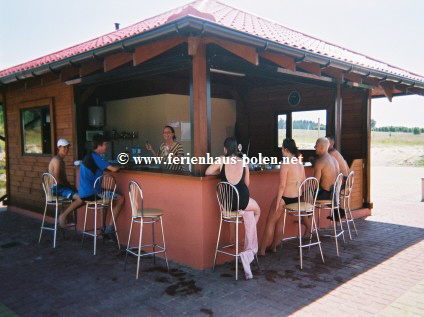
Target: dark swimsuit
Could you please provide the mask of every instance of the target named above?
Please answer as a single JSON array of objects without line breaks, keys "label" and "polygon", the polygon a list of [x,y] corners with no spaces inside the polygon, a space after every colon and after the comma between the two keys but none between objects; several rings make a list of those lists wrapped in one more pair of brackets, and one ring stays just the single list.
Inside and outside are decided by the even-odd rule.
[{"label": "dark swimsuit", "polygon": [[282,196],[282,198],[284,201],[286,205],[294,203],[298,203],[298,197],[292,197],[294,198]]},{"label": "dark swimsuit", "polygon": [[331,200],[332,198],[332,190],[330,191],[325,190],[320,187],[318,191],[317,200]]},{"label": "dark swimsuit", "polygon": [[[243,168],[243,172],[242,176],[240,180],[237,184],[231,184],[233,185],[237,188],[239,195],[239,210],[245,210],[248,204],[250,195],[249,190],[247,186],[244,181],[245,173],[245,168]],[[222,167],[220,174],[221,180],[225,182],[229,182],[228,181],[225,174],[225,163]],[[232,210],[236,212],[236,210],[237,200],[236,202],[237,196],[233,194]]]}]

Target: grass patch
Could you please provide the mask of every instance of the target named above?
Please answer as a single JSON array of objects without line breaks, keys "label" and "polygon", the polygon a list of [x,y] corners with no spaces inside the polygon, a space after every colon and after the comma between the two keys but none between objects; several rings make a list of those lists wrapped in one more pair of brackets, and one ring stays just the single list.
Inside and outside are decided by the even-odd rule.
[{"label": "grass patch", "polygon": [[371,146],[381,147],[402,146],[424,146],[424,134],[414,135],[413,133],[395,132],[384,132],[372,131],[371,140]]}]

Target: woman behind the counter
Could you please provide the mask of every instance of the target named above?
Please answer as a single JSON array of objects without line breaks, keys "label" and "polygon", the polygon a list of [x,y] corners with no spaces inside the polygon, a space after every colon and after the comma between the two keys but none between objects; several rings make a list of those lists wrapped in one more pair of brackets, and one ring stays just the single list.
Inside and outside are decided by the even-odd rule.
[{"label": "woman behind the counter", "polygon": [[184,165],[180,164],[168,164],[167,162],[168,156],[172,153],[172,157],[183,157],[184,153],[182,145],[178,142],[176,142],[176,138],[174,128],[168,125],[163,128],[163,137],[164,141],[161,145],[158,152],[155,151],[151,145],[147,141],[146,145],[146,149],[150,151],[154,156],[161,157],[163,158],[163,162],[166,169],[174,171],[184,171]]}]

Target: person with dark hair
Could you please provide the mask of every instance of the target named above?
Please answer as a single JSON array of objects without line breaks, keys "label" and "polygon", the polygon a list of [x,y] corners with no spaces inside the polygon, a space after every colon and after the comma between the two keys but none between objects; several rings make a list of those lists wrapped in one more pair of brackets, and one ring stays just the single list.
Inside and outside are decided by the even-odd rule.
[{"label": "person with dark hair", "polygon": [[335,142],[335,136],[333,135],[328,135],[325,137],[329,140],[329,144],[328,153],[336,159],[338,163],[340,168],[340,172],[343,174],[344,180],[345,181],[349,173],[349,168],[347,163],[341,154],[338,150],[334,148]]},{"label": "person with dark hair", "polygon": [[[94,184],[96,179],[101,176],[106,169],[113,172],[117,172],[120,168],[111,165],[100,156],[100,155],[105,153],[107,149],[107,145],[106,140],[103,135],[97,134],[93,136],[92,145],[92,151],[85,156],[80,166],[79,190],[78,191],[79,195],[83,201],[95,201],[95,195]],[[113,200],[114,207],[113,209],[115,220],[117,218],[124,203],[124,197],[116,192],[114,197],[108,197]],[[111,217],[109,225],[106,228],[104,234],[108,237],[114,237],[114,235],[108,235],[115,231],[114,230]]]},{"label": "person with dark hair", "polygon": [[[250,178],[249,170],[247,167],[243,167],[243,161],[238,155],[238,144],[235,138],[231,137],[224,140],[224,150],[225,156],[221,156],[221,160],[219,160],[215,163],[210,165],[205,172],[206,175],[220,175],[223,182],[228,182],[237,188],[239,195],[239,210],[253,211],[256,223],[258,222],[260,215],[260,208],[255,200],[250,197],[249,189],[248,189]],[[226,160],[223,158],[231,158]]]},{"label": "person with dark hair", "polygon": [[174,171],[183,171],[184,169],[183,164],[167,164],[168,158],[177,157],[184,157],[184,152],[182,144],[176,141],[175,129],[171,126],[167,125],[163,129],[163,137],[164,141],[161,145],[158,152],[153,149],[152,145],[147,142],[146,145],[146,149],[151,152],[154,156],[163,158],[163,162],[166,169]]},{"label": "person with dark hair", "polygon": [[[268,246],[271,245],[270,250],[275,253],[277,246],[281,243],[282,237],[282,231],[284,223],[283,210],[284,212],[284,205],[298,202],[298,187],[305,178],[305,172],[304,167],[301,162],[292,163],[292,158],[297,157],[299,153],[294,140],[290,138],[286,138],[283,142],[282,147],[282,156],[288,159],[289,164],[281,164],[280,173],[280,179],[276,197],[271,205],[267,220],[261,245],[259,249],[259,255],[264,255]],[[310,219],[304,219],[307,232],[310,231]]]}]

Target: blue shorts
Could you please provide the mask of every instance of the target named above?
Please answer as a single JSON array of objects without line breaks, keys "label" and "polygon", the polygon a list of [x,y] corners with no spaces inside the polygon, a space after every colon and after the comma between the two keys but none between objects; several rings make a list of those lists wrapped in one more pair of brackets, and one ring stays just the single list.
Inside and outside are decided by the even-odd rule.
[{"label": "blue shorts", "polygon": [[74,195],[78,193],[76,190],[62,186],[63,185],[57,184],[59,185],[53,185],[51,191],[53,195],[57,196],[61,196],[66,198],[72,200]]},{"label": "blue shorts", "polygon": [[[117,193],[114,193],[109,191],[104,193],[107,199],[116,200],[118,196]],[[96,199],[95,195],[90,195],[92,196],[82,197],[80,198],[84,201],[95,201]],[[97,197],[97,199],[103,199],[104,194],[98,194]]]}]

